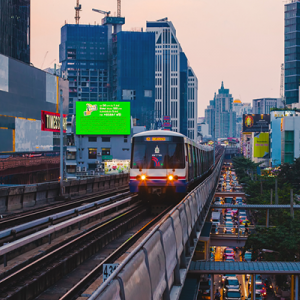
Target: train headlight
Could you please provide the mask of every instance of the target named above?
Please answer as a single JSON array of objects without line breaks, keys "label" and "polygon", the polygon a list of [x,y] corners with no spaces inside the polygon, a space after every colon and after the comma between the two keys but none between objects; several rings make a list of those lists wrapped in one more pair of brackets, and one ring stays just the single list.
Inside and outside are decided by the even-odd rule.
[{"label": "train headlight", "polygon": [[136,177],[137,180],[140,180],[141,178],[140,174],[139,176],[138,174]]},{"label": "train headlight", "polygon": [[146,175],[141,175],[141,180],[146,180]]},{"label": "train headlight", "polygon": [[174,179],[173,175],[169,175],[168,178],[168,180],[172,181]]}]

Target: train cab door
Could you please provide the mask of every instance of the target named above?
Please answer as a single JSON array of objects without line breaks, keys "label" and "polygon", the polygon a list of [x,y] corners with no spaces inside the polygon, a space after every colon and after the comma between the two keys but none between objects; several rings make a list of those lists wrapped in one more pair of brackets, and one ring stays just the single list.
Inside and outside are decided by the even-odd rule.
[{"label": "train cab door", "polygon": [[192,159],[191,146],[188,144],[186,144],[186,148],[188,157],[188,181],[191,181],[193,178],[193,168]]}]

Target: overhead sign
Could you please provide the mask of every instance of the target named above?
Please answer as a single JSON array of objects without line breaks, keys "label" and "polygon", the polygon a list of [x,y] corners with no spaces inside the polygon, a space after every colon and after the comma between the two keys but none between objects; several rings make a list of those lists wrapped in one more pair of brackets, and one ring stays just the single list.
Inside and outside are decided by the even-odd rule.
[{"label": "overhead sign", "polygon": [[130,135],[130,102],[94,102],[76,101],[76,134],[79,135]]},{"label": "overhead sign", "polygon": [[[41,130],[43,131],[60,132],[60,114],[46,111],[41,111]],[[65,133],[67,129],[67,115],[65,114],[63,114],[63,132]]]},{"label": "overhead sign", "polygon": [[257,133],[259,134],[255,134],[254,139],[253,145],[254,151],[253,156],[257,158],[269,158],[269,133]]},{"label": "overhead sign", "polygon": [[243,117],[243,132],[269,132],[270,116],[269,114],[244,114]]}]

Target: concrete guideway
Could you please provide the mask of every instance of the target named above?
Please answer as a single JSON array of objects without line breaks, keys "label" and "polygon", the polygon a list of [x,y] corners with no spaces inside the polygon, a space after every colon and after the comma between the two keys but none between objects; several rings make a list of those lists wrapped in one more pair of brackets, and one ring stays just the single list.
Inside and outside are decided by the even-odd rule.
[{"label": "concrete guideway", "polygon": [[97,299],[140,300],[142,294],[144,299],[179,299],[180,295],[195,248],[197,242],[209,211],[210,204],[213,198],[219,177],[224,155],[224,152],[212,174],[206,179],[178,204],[145,239],[136,250],[131,253],[126,259],[107,280],[107,281],[98,288],[89,299],[92,300]]}]

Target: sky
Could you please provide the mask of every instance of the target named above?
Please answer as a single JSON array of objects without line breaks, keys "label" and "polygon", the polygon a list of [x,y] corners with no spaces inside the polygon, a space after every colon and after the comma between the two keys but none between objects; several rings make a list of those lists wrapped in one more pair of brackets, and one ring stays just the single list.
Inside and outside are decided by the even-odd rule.
[{"label": "sky", "polygon": [[[146,28],[146,21],[152,21],[166,17],[171,21],[176,29],[176,35],[198,79],[198,117],[204,116],[204,110],[224,81],[224,88],[229,88],[234,99],[239,99],[243,102],[252,102],[252,99],[267,97],[280,97],[280,85],[281,65],[284,60],[284,4],[288,1],[275,0],[122,0],[122,16],[125,16],[125,24],[122,30],[131,30],[135,28]],[[76,0],[31,0],[31,62],[38,68],[53,67],[54,63],[59,63],[60,28],[66,23],[74,24]],[[110,11],[114,14],[117,10],[117,0],[79,0],[82,7],[80,14],[80,24],[100,24],[103,15],[93,12],[92,8]]]}]

